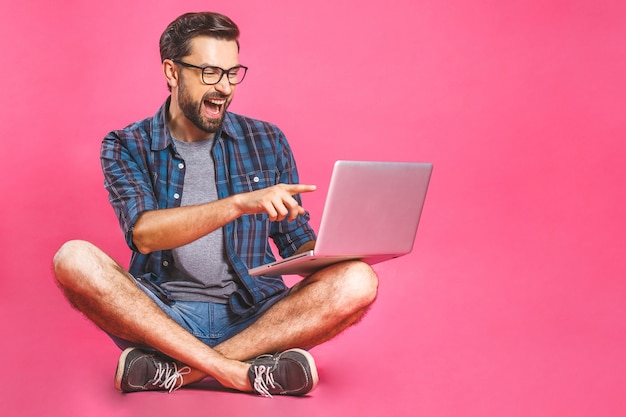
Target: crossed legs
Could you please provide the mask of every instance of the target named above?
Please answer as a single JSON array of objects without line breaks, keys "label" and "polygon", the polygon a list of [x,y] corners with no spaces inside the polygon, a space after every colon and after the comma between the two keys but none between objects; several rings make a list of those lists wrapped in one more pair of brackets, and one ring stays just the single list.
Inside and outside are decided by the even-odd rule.
[{"label": "crossed legs", "polygon": [[241,361],[266,353],[282,351],[293,347],[310,348],[330,339],[360,320],[376,297],[378,281],[375,274],[368,265],[358,262],[349,262],[333,265],[303,280],[294,286],[289,295],[274,305],[258,320],[245,330],[213,348],[206,345],[170,318],[146,295],[140,290],[126,271],[107,255],[92,244],[82,241],[70,241],[63,245],[54,258],[56,280],[70,302],[98,326],[109,333],[134,343],[150,347],[190,367],[192,371],[184,377],[184,384],[196,382],[210,375],[227,387],[242,391],[252,391],[247,375],[249,365]]}]

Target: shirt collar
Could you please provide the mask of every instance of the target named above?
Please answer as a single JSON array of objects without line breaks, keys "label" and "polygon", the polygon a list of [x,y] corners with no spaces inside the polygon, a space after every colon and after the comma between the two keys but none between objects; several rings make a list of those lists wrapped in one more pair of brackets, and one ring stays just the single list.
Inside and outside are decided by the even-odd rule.
[{"label": "shirt collar", "polygon": [[234,140],[237,139],[236,129],[233,114],[227,111],[223,122],[222,127],[220,132],[222,137],[226,137],[230,138]]},{"label": "shirt collar", "polygon": [[151,150],[156,151],[163,150],[173,143],[167,122],[167,114],[169,107],[171,97],[168,98],[161,106],[153,118],[152,126],[151,145]]}]

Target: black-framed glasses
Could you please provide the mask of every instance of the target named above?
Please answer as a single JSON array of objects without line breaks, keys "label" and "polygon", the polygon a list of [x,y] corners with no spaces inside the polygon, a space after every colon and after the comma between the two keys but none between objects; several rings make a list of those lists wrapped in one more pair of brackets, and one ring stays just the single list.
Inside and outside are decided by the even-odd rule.
[{"label": "black-framed glasses", "polygon": [[209,85],[219,84],[225,73],[230,84],[235,85],[242,82],[248,69],[246,66],[239,65],[226,70],[219,67],[211,66],[205,66],[203,67],[190,64],[176,59],[172,59],[173,62],[180,65],[191,68],[200,69],[202,74],[202,83]]}]

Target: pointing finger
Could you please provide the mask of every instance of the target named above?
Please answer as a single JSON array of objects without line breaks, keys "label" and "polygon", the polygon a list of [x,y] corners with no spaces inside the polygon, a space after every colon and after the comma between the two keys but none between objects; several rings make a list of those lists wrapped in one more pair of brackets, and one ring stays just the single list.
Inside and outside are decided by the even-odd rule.
[{"label": "pointing finger", "polygon": [[316,186],[314,185],[300,184],[284,184],[284,189],[292,195],[309,192],[315,191],[316,190]]}]

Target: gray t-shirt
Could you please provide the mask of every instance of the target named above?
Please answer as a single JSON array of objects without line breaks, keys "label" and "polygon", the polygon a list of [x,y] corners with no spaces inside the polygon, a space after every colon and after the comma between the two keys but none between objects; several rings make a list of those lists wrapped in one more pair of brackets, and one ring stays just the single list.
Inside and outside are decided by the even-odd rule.
[{"label": "gray t-shirt", "polygon": [[[173,262],[171,280],[163,284],[164,288],[171,292],[174,299],[185,301],[197,301],[221,303],[226,303],[230,294],[237,290],[236,276],[227,259],[224,244],[223,229],[219,228],[213,232],[193,242],[172,250],[172,258]],[[215,169],[211,151],[214,141],[210,139],[198,142],[183,142],[175,139],[176,149],[183,159],[185,164],[185,172],[181,206],[191,206],[217,200],[217,192],[215,180]]]}]

